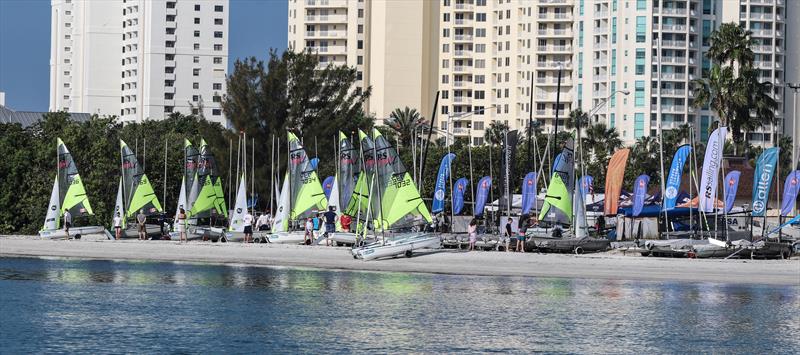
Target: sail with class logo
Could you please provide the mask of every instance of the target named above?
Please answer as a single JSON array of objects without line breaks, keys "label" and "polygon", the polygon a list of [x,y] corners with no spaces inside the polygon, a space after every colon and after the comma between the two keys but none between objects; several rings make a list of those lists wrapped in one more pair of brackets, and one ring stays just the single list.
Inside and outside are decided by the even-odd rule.
[{"label": "sail with class logo", "polygon": [[551,212],[551,208],[555,207],[554,214],[551,220],[562,220],[572,223],[574,180],[574,154],[573,149],[574,139],[571,137],[564,142],[564,147],[559,158],[555,160],[552,178],[545,197],[541,212],[540,211],[539,220],[544,220]]},{"label": "sail with class logo", "polygon": [[522,215],[526,215],[529,214],[532,208],[536,203],[537,181],[537,172],[530,172],[526,174],[523,180],[522,187],[522,202],[521,200],[522,208]]},{"label": "sail with class logo", "polygon": [[453,214],[457,215],[460,214],[464,206],[464,195],[469,183],[468,179],[464,177],[457,179],[454,185],[454,190],[452,196],[453,210]]},{"label": "sail with class logo", "polygon": [[644,202],[646,198],[648,186],[650,178],[647,174],[643,174],[636,178],[634,185],[633,206],[632,214],[634,217],[638,216],[641,212],[644,206]]},{"label": "sail with class logo", "polygon": [[726,175],[725,182],[725,214],[732,210],[735,199],[738,189],[739,181],[741,173],[740,171],[735,170],[730,172]]},{"label": "sail with class logo", "polygon": [[476,199],[473,212],[474,216],[482,216],[484,212],[484,208],[488,198],[492,185],[492,178],[489,176],[485,176],[479,180],[477,189],[476,194]]},{"label": "sail with class logo", "polygon": [[122,165],[122,171],[123,191],[125,206],[125,213],[124,218],[130,218],[139,213],[140,209],[146,215],[156,214],[162,212],[162,208],[151,184],[147,176],[140,165],[135,154],[123,140],[120,140],[120,146]]},{"label": "sail with class logo", "polygon": [[61,139],[57,137],[57,172],[52,189],[44,224],[42,231],[59,229],[61,225],[61,218],[67,210],[74,217],[94,214],[76,164],[69,150]]}]

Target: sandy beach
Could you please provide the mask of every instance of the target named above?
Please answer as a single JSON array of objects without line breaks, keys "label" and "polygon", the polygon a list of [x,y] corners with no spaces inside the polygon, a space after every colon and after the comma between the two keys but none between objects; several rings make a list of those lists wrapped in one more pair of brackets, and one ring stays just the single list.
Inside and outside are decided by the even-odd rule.
[{"label": "sandy beach", "polygon": [[648,257],[612,252],[583,255],[491,252],[467,252],[452,250],[421,251],[411,258],[403,257],[366,262],[353,259],[348,248],[313,246],[195,242],[181,244],[173,241],[58,241],[15,236],[0,238],[0,257],[59,257],[96,259],[168,261],[314,268],[334,270],[409,272],[467,275],[549,277],[660,281],[737,283],[800,286],[800,257],[787,260],[705,260]]}]

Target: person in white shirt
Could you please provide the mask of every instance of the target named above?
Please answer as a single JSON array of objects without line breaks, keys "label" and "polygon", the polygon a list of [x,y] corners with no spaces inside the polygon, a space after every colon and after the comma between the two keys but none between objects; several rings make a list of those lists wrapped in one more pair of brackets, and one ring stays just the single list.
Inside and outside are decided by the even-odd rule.
[{"label": "person in white shirt", "polygon": [[113,225],[115,232],[115,239],[120,241],[121,237],[121,227],[122,219],[119,212],[117,212],[114,217],[113,220]]},{"label": "person in white shirt", "polygon": [[64,223],[64,227],[66,235],[66,239],[68,240],[70,239],[69,232],[69,228],[71,227],[72,221],[71,213],[67,210],[66,210],[63,215]]},{"label": "person in white shirt", "polygon": [[252,215],[249,211],[246,211],[246,213],[243,218],[244,228],[244,242],[247,243],[252,242],[252,238],[253,232],[252,228],[254,219]]},{"label": "person in white shirt", "polygon": [[256,222],[256,230],[261,231],[265,231],[269,230],[271,223],[270,215],[268,213],[264,213],[259,216],[259,217]]}]

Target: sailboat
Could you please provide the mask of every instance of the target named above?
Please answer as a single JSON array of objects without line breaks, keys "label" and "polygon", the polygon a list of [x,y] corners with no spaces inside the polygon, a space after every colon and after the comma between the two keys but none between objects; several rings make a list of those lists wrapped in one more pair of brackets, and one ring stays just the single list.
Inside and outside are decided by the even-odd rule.
[{"label": "sailboat", "polygon": [[[335,206],[340,220],[343,215],[357,218],[353,221],[357,226],[360,213],[361,206],[359,202],[362,198],[366,199],[368,191],[366,188],[365,173],[359,173],[359,155],[357,150],[352,143],[344,133],[340,131],[338,142],[338,153],[339,157],[337,169],[330,197],[328,200],[330,206]],[[338,222],[336,232],[329,238],[334,242],[338,244],[353,245],[357,243],[357,234],[348,230],[342,230],[341,224]],[[355,191],[359,189],[362,191]]]},{"label": "sailboat", "polygon": [[312,166],[301,142],[293,133],[287,131],[288,141],[288,167],[279,197],[279,203],[272,229],[272,234],[268,236],[270,242],[275,243],[300,244],[304,242],[304,230],[291,230],[290,226],[292,221],[301,221],[304,226],[304,218],[324,209],[328,203],[316,172]]},{"label": "sailboat", "polygon": [[[119,212],[124,222],[122,237],[129,238],[134,238],[138,237],[138,231],[135,219],[140,210],[146,216],[159,214],[163,211],[161,206],[147,176],[138,162],[136,155],[123,140],[120,140],[121,167],[122,173],[117,195],[118,199],[116,204],[118,209],[115,213]],[[155,224],[146,224],[146,235],[160,235],[161,229],[159,225]]]},{"label": "sailboat", "polygon": [[[175,216],[179,215],[181,208],[188,214],[194,201],[197,199],[199,191],[198,185],[199,181],[197,173],[198,167],[199,152],[188,139],[184,139],[184,173],[181,182],[178,203],[176,207]],[[177,230],[177,223],[179,223],[176,217],[172,230]],[[184,223],[195,225],[196,220],[190,220]],[[175,238],[179,237],[176,233]]]},{"label": "sailboat", "polygon": [[373,140],[374,146],[370,147],[366,135],[363,131],[359,131],[364,162],[367,167],[374,166],[375,183],[378,200],[378,210],[373,221],[373,228],[381,231],[382,239],[375,242],[352,250],[353,257],[365,260],[400,255],[411,256],[414,250],[422,248],[437,248],[441,246],[441,240],[439,236],[424,232],[418,232],[420,225],[428,224],[433,220],[427,207],[421,197],[415,183],[402,163],[395,149],[377,130],[373,128]]},{"label": "sailboat", "polygon": [[190,225],[187,232],[187,238],[208,238],[214,241],[219,240],[225,240],[225,232],[224,221],[229,216],[222,188],[222,179],[217,174],[216,160],[205,140],[201,138],[198,160],[198,165],[193,184],[197,185],[199,190],[195,199],[187,198],[187,202],[191,205],[188,215]]},{"label": "sailboat", "polygon": [[545,196],[543,205],[538,220],[548,219],[557,223],[569,224],[573,226],[573,237],[569,237],[570,232],[564,231],[561,238],[553,238],[549,236],[543,236],[535,230],[531,241],[541,252],[574,252],[578,254],[585,252],[601,251],[607,249],[610,243],[606,238],[592,238],[587,236],[587,230],[585,214],[585,202],[578,182],[575,178],[574,151],[573,152],[574,140],[571,136],[565,141],[563,150],[555,160],[553,174]]},{"label": "sailboat", "polygon": [[[67,238],[61,222],[63,215],[67,210],[72,216],[74,222],[77,218],[94,214],[76,165],[68,149],[61,139],[57,137],[57,171],[52,190],[43,227],[39,232],[41,238]],[[107,239],[112,239],[103,226],[71,226],[70,231],[70,237],[81,238],[88,235],[97,235]]]}]

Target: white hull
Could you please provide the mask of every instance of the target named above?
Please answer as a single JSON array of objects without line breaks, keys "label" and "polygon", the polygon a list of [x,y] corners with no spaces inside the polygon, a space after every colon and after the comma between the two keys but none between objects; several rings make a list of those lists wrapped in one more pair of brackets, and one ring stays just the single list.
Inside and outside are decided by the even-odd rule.
[{"label": "white hull", "polygon": [[378,242],[356,249],[352,250],[353,256],[366,261],[384,257],[388,257],[406,254],[416,249],[431,248],[439,248],[441,245],[441,240],[439,236],[427,233],[417,233],[404,236],[399,236],[385,243]]},{"label": "white hull", "polygon": [[329,238],[331,241],[346,244],[355,244],[357,239],[357,234],[353,233],[345,232],[334,232]]},{"label": "white hull", "polygon": [[305,237],[305,233],[302,231],[294,231],[290,232],[280,232],[266,235],[270,243],[287,244],[303,244]]},{"label": "white hull", "polygon": [[[70,228],[70,237],[74,238],[77,235],[81,235],[81,239],[99,239],[104,240],[113,239],[113,235],[109,233],[103,226],[83,226],[81,227],[74,227]],[[43,230],[39,231],[40,237],[46,239],[66,239],[66,232],[62,229],[56,229],[54,230]]]},{"label": "white hull", "polygon": [[[129,225],[123,229],[121,234],[121,238],[126,239],[138,239],[138,226],[134,224],[135,225]],[[161,229],[158,225],[152,224],[145,224],[146,237],[148,238],[162,235],[161,234]],[[116,236],[112,232],[112,237]]]}]

